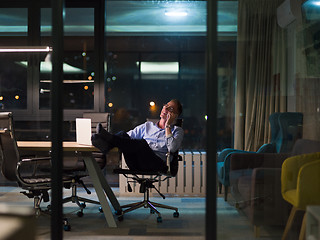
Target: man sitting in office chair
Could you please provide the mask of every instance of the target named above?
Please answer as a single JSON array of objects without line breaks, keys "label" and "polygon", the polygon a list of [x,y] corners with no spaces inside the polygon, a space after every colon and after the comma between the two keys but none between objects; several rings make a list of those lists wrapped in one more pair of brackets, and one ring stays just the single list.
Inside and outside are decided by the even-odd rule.
[{"label": "man sitting in office chair", "polygon": [[[96,134],[91,135],[92,144],[105,154],[113,147],[118,147],[122,152],[124,154],[125,160],[130,170],[147,171],[158,171],[163,173],[167,173],[168,167],[166,163],[166,155],[169,151],[174,152],[178,151],[181,145],[183,138],[183,128],[174,125],[178,116],[182,113],[182,105],[177,99],[173,99],[163,106],[160,115],[160,120],[156,123],[148,121],[127,132],[122,131],[116,134],[111,134],[104,129],[101,124],[97,124]],[[170,162],[170,171],[173,176],[177,174],[178,166],[177,160],[175,160]]]}]

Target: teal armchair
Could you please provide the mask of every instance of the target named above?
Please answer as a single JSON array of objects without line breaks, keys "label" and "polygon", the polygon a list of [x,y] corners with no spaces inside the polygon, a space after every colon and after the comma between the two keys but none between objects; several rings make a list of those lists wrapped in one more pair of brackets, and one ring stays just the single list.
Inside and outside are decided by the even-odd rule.
[{"label": "teal armchair", "polygon": [[222,150],[219,154],[217,158],[217,176],[219,184],[219,193],[221,194],[222,190],[222,186],[224,186],[224,200],[227,201],[227,197],[229,189],[230,183],[230,179],[229,175],[230,169],[230,158],[233,153],[286,153],[291,151],[296,140],[302,138],[302,134],[303,114],[296,112],[277,113],[270,114],[269,119],[271,130],[271,142],[263,145],[256,152],[252,151],[246,151],[237,149],[229,148]]}]

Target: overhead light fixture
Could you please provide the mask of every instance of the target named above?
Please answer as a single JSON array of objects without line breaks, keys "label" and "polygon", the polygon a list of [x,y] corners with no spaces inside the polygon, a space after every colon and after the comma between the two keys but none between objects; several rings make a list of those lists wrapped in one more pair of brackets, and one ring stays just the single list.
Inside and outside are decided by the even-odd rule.
[{"label": "overhead light fixture", "polygon": [[29,52],[33,53],[40,52],[51,52],[52,50],[52,48],[48,46],[0,46],[0,52],[9,53]]},{"label": "overhead light fixture", "polygon": [[313,5],[318,6],[320,6],[320,1],[313,1]]},{"label": "overhead light fixture", "polygon": [[187,16],[189,14],[185,11],[166,11],[165,14],[166,16],[179,17]]},{"label": "overhead light fixture", "polygon": [[[142,75],[143,74],[177,74],[179,71],[179,63],[177,62],[140,62],[140,67]],[[139,64],[138,62],[137,65]]]},{"label": "overhead light fixture", "polygon": [[[83,80],[79,79],[81,80],[63,80],[63,83],[68,83],[69,85],[69,83],[73,84],[78,83],[82,84],[83,83],[94,83],[94,80]],[[52,83],[52,80],[40,80],[41,83]]]},{"label": "overhead light fixture", "polygon": [[[76,67],[70,65],[66,63],[63,63],[63,69],[64,73],[68,74],[81,73],[85,73],[86,71]],[[45,62],[41,61],[40,66],[40,72],[43,73],[51,73],[52,71],[52,66],[51,62]],[[19,61],[21,62],[16,62],[16,63],[26,67],[28,66],[28,62],[26,61]]]}]

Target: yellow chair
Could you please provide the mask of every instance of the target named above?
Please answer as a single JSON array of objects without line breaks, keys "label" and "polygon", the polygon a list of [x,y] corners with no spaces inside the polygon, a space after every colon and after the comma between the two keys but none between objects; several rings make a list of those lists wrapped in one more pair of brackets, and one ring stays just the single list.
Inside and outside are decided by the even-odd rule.
[{"label": "yellow chair", "polygon": [[[315,153],[294,156],[286,159],[282,165],[281,182],[281,190],[283,198],[293,206],[284,231],[282,238],[282,240],[286,239],[293,222],[296,212],[300,210],[305,211],[308,204],[309,205],[319,205],[320,203],[320,157],[320,152]],[[305,213],[304,215],[300,231],[299,240],[305,239],[306,215]]]}]

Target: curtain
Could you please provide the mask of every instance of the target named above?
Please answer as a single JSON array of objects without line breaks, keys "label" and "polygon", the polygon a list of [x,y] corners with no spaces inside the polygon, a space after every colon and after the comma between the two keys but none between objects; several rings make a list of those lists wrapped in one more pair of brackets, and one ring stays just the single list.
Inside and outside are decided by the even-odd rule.
[{"label": "curtain", "polygon": [[251,151],[255,151],[264,143],[269,142],[271,138],[271,134],[268,117],[272,112],[286,111],[286,56],[285,54],[286,46],[285,32],[277,25],[276,16],[276,10],[282,1],[276,0],[239,0],[238,21],[237,63],[237,76],[235,108],[235,135],[234,148]]}]

